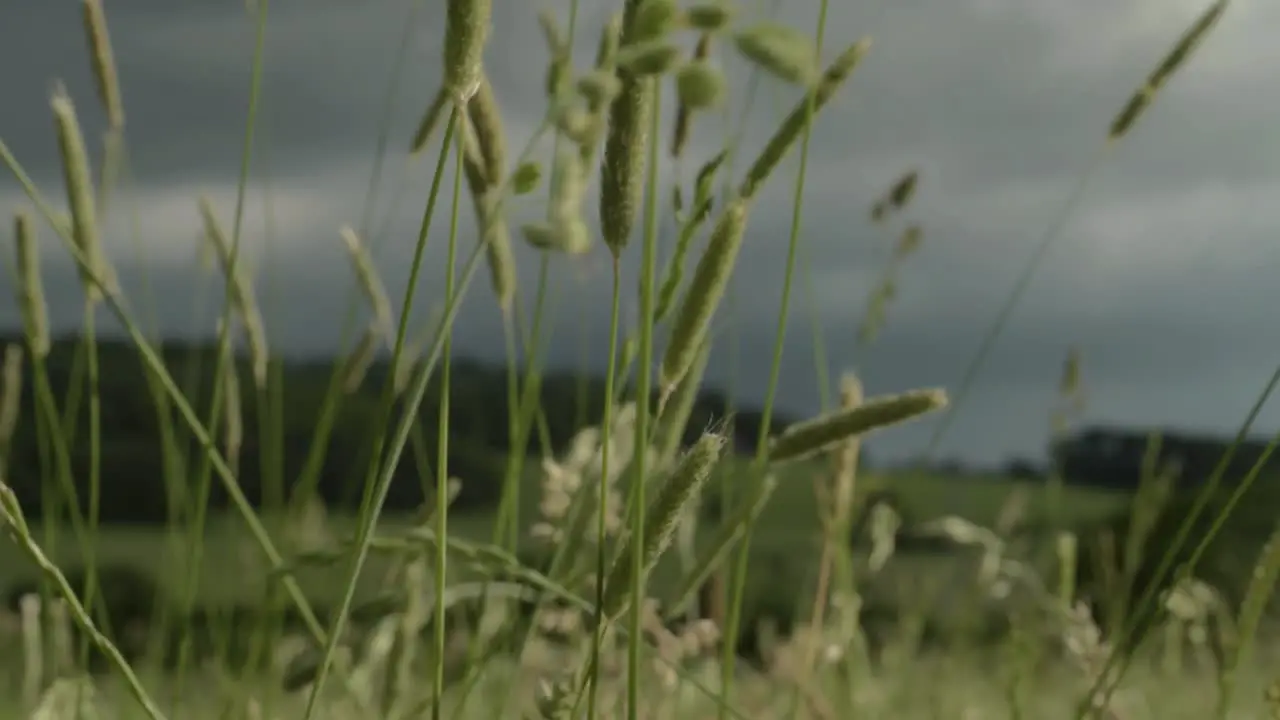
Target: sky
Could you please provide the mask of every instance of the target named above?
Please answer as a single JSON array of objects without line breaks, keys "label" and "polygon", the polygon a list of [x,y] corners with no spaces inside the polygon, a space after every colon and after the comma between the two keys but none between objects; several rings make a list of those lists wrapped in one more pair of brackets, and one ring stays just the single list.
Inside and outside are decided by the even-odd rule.
[{"label": "sky", "polygon": [[[1079,349],[1088,404],[1078,421],[1171,427],[1230,434],[1243,419],[1280,359],[1270,319],[1277,300],[1280,143],[1276,143],[1279,5],[1253,0],[1234,0],[1216,29],[1126,139],[1099,158],[1110,120],[1207,0],[866,0],[830,3],[823,57],[868,36],[872,51],[813,128],[803,206],[801,275],[793,293],[778,394],[780,410],[802,416],[820,410],[812,341],[816,321],[826,339],[831,377],[856,371],[871,394],[928,386],[953,390],[1024,266],[1054,219],[1069,210],[1066,223],[983,367],[939,453],[985,464],[1044,452],[1061,364],[1072,346]],[[419,116],[439,84],[444,12],[438,0],[277,0],[269,4],[262,95],[242,232],[275,351],[294,355],[334,351],[356,289],[338,230],[344,223],[367,229],[378,266],[397,304],[405,286],[437,148],[411,160],[406,152]],[[109,0],[105,4],[125,99],[130,163],[125,182],[106,210],[106,245],[138,316],[170,335],[209,334],[218,290],[197,268],[198,196],[207,195],[231,227],[249,103],[256,26],[242,1]],[[94,95],[77,2],[58,0],[0,9],[0,135],[51,201],[63,200],[48,98],[56,81],[68,87],[97,156],[104,121]],[[708,381],[759,404],[769,380],[799,156],[795,150],[757,199],[737,271],[732,306],[720,315]],[[544,4],[567,22],[568,0],[497,1],[485,63],[503,111],[512,157],[529,141],[544,113],[543,75],[548,56],[534,14]],[[599,244],[588,257],[551,263],[549,363],[563,368],[604,367],[610,276],[606,250]],[[762,78],[747,113],[748,67],[727,49],[717,60],[730,79],[729,111],[699,117],[685,162],[662,161],[663,189],[717,152],[745,116],[743,148],[757,149],[798,97],[796,89]],[[923,227],[924,245],[905,265],[885,331],[871,347],[854,350],[858,323],[904,222]],[[501,317],[481,271],[454,327],[457,352],[498,361],[503,357]],[[44,229],[45,284],[56,329],[75,331],[82,302],[70,261]],[[444,184],[412,323],[423,328],[442,299],[450,184]],[[898,225],[873,225],[867,208],[909,168],[921,173],[916,199]],[[921,451],[933,425],[925,420],[880,434],[869,442],[873,456],[897,459]],[[575,49],[581,68],[590,62],[600,27],[621,2],[581,0]],[[817,26],[818,0],[788,0],[778,20],[808,33]],[[538,256],[519,246],[521,297],[531,305],[538,276]],[[8,216],[30,204],[8,172],[0,176],[0,212]],[[624,309],[634,318],[638,241],[624,257]],[[743,0],[741,23],[774,17],[777,0]],[[540,196],[512,204],[512,223],[539,218]],[[0,300],[0,331],[18,327],[17,304]],[[383,128],[388,142],[375,194],[369,192]],[[1280,428],[1280,411],[1268,407],[1257,425],[1262,432]],[[470,201],[463,199],[463,238],[472,238]],[[596,184],[583,207],[595,226]],[[10,268],[11,239],[4,230],[4,259]]]}]

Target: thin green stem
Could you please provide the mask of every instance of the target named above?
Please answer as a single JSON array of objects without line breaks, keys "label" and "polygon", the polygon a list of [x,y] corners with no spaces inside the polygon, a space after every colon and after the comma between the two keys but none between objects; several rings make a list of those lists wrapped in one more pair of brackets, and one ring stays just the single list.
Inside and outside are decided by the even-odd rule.
[{"label": "thin green stem", "polygon": [[612,260],[612,286],[607,364],[604,392],[604,402],[601,437],[605,439],[601,446],[601,472],[596,490],[597,513],[596,523],[595,606],[589,679],[588,720],[596,720],[599,686],[599,662],[605,627],[605,619],[603,615],[603,602],[608,559],[606,546],[607,516],[605,509],[605,499],[608,493],[610,472],[614,402],[613,398],[617,372],[616,356],[620,325],[621,275],[620,260],[615,256]]},{"label": "thin green stem", "polygon": [[[768,440],[785,344],[792,286],[801,241],[803,206],[810,144],[816,96],[810,92],[807,104],[806,121],[801,141],[800,162],[794,189],[792,219],[788,243],[788,251],[779,308],[770,374],[762,410],[755,457],[749,477],[753,484],[762,481],[768,457]],[[737,654],[732,652],[739,634],[754,524],[746,528],[737,552],[731,597],[722,672],[722,687],[726,697],[730,696]],[[819,55],[822,48],[828,9],[828,0],[822,0],[817,25],[815,46]],[[720,712],[720,720],[727,720],[723,707]]]},{"label": "thin green stem", "polygon": [[[442,328],[443,343],[439,410],[435,508],[436,530],[439,537],[447,537],[448,507],[448,455],[451,359],[450,355],[452,327]],[[441,703],[444,691],[444,669],[446,644],[445,611],[445,593],[447,581],[447,545],[437,542],[435,562],[434,649],[434,691],[432,699],[432,720],[441,720]],[[462,170],[464,149],[460,132],[457,136],[455,171],[445,276],[445,297],[452,297],[454,287]]]},{"label": "thin green stem", "polygon": [[[361,505],[356,545],[341,605],[331,627],[318,671],[306,704],[303,720],[311,720],[318,709],[318,700],[333,662],[338,640],[345,628],[360,574],[367,556],[373,533],[391,483],[398,458],[398,451],[384,462],[382,472],[378,476],[380,455],[392,399],[393,383],[388,381],[384,386],[380,419],[374,431],[374,441],[366,487],[368,491]],[[416,290],[439,190],[454,134],[463,118],[463,110],[455,105],[451,112],[419,230],[408,284],[405,291],[391,364],[390,377],[394,377],[404,349],[409,313]],[[405,437],[400,439],[399,445],[402,449],[425,395],[426,383],[420,383],[409,406],[405,408],[402,425]],[[435,342],[440,348],[449,332],[449,325],[443,322]],[[375,479],[377,485],[367,483]]]},{"label": "thin green stem", "polygon": [[[99,524],[101,509],[101,410],[100,381],[96,326],[96,302],[86,299],[84,321],[84,333],[87,350],[87,360],[89,395],[89,490],[87,542],[82,548],[85,582],[82,598],[86,612],[93,616],[98,589],[97,546],[99,542]],[[91,645],[90,637],[86,636],[81,641],[81,663],[87,663]],[[105,623],[105,611],[98,622]]]}]

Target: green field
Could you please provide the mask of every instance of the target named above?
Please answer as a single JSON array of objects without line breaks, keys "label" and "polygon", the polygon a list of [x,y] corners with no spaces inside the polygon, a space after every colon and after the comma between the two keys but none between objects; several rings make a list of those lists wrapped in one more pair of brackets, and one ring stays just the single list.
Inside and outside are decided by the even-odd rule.
[{"label": "green field", "polygon": [[[1065,235],[1096,164],[1078,178],[968,361],[930,338],[953,338],[958,307],[900,306],[898,287],[934,245],[935,214],[918,215],[917,186],[938,158],[846,155],[850,83],[875,51],[840,3],[818,0],[802,12],[719,0],[565,0],[546,8],[487,0],[405,3],[408,17],[366,26],[387,3],[318,2],[158,8],[85,0],[33,5],[23,12],[58,12],[0,37],[18,120],[0,119],[0,164],[18,201],[0,258],[14,303],[0,355],[0,592],[0,720],[490,720],[855,720],[1251,720],[1280,717],[1280,483],[1263,444],[1185,443],[1165,453],[1152,435],[1140,459],[1129,433],[1091,435],[1082,455],[1057,443],[1088,420],[1079,326],[1065,325],[1057,391],[1037,418],[1051,418],[1049,467],[1010,461],[1008,477],[967,475],[942,441],[1052,241]],[[1168,47],[1095,138],[1100,151],[1122,143],[1225,12],[1228,0],[1215,0]],[[883,378],[868,361],[883,329],[910,312],[933,314],[894,363],[956,358],[952,387],[918,387],[926,378]],[[936,434],[898,472],[877,464],[876,432],[928,419]],[[1037,81],[1036,102],[1065,113],[1085,103],[1050,97],[1071,73],[987,59],[978,83],[1005,73]],[[934,126],[1036,117],[975,107],[973,89],[948,81]],[[361,207],[328,214],[362,165],[340,141],[378,135]],[[1123,28],[1087,28],[1087,43],[1154,39],[1155,15],[1126,8]],[[943,20],[923,47],[934,61],[984,45]],[[340,94],[372,85],[354,66],[374,56],[390,77],[385,99]],[[966,215],[943,203],[938,237],[965,251]],[[942,162],[945,183],[926,183],[970,203],[987,193]],[[965,14],[1043,31],[1020,11],[983,2]],[[345,313],[291,284],[303,280],[339,296],[330,271],[348,276]],[[956,255],[918,283],[988,265],[988,258]],[[1076,63],[1078,37],[1063,51],[1030,34],[1016,45]],[[497,362],[462,357],[488,321]],[[302,301],[306,322],[281,328],[277,302]],[[234,116],[239,156],[205,122]],[[725,339],[759,371],[745,380],[721,348]],[[902,124],[912,154],[947,150]],[[1278,369],[1239,431],[1243,438],[1280,381]],[[81,76],[25,78],[35,53],[51,68]],[[1009,386],[1050,390],[1051,378],[1027,373]],[[1056,482],[1062,474],[1123,489],[1106,491]],[[310,109],[282,122],[278,97]],[[48,102],[23,115],[35,82]],[[827,269],[813,239],[842,256]],[[1084,457],[1087,478],[1073,476],[1065,459]],[[811,219],[814,195],[837,214]],[[1089,46],[1089,60],[1130,54]],[[42,122],[48,136],[9,138]],[[874,172],[880,190],[850,193]],[[205,106],[191,92],[222,93]],[[374,253],[388,237],[397,256]]]}]

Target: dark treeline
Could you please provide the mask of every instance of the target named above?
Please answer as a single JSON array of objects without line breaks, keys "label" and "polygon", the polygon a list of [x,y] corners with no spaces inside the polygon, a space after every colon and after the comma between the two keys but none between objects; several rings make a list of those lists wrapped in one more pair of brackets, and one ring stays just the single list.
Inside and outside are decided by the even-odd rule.
[{"label": "dark treeline", "polygon": [[[126,341],[104,340],[98,345],[101,413],[101,518],[103,522],[160,523],[196,499],[204,457],[175,406],[158,410],[140,355]],[[254,505],[269,508],[289,496],[315,447],[314,438],[333,370],[332,360],[284,361],[272,371],[284,380],[267,391],[268,423],[259,423],[260,402],[245,357],[237,358],[244,436],[237,469],[238,482]],[[509,431],[508,380],[506,366],[461,358],[454,360],[450,385],[449,474],[463,480],[458,509],[480,511],[496,506],[507,456],[514,450]],[[389,378],[389,358],[376,362],[357,391],[342,395],[315,488],[331,507],[352,508],[359,505],[385,380]],[[46,361],[50,388],[64,420],[73,406],[77,417],[65,426],[72,476],[81,506],[87,508],[91,451],[82,347],[75,338],[55,342]],[[540,458],[545,443],[558,454],[583,424],[597,423],[603,407],[603,379],[549,370],[541,382],[541,408],[545,418],[545,436],[535,430],[523,452]],[[9,458],[8,479],[30,516],[38,517],[57,466],[47,432],[43,443],[36,427],[36,379],[29,362],[24,364],[21,411]],[[420,426],[402,456],[387,504],[390,510],[410,510],[422,504],[425,487],[433,491],[440,386],[432,382],[420,413]],[[166,343],[160,349],[167,368],[204,423],[210,412],[216,352],[214,344]],[[688,426],[687,440],[726,415],[727,397],[710,389],[699,397]],[[732,422],[733,439],[742,448],[754,444],[761,420],[758,410],[738,408]],[[165,412],[180,444],[178,458],[163,450],[160,413]],[[208,495],[210,509],[227,508],[228,498],[216,476],[211,478]],[[80,393],[71,392],[73,373],[80,373]],[[166,462],[172,476],[184,482],[166,484]],[[789,420],[777,416],[772,427],[783,428]],[[392,424],[401,417],[398,403]],[[222,427],[215,434],[221,448]]]},{"label": "dark treeline", "polygon": [[[1057,443],[1053,450],[1062,475],[1073,484],[1120,489],[1133,489],[1139,481],[1153,438],[1152,433],[1121,427],[1091,426],[1069,436]],[[1218,437],[1181,432],[1161,431],[1158,436],[1156,469],[1172,473],[1177,484],[1185,488],[1198,486],[1211,476],[1234,442],[1234,438]],[[1254,439],[1242,442],[1232,455],[1222,478],[1231,483],[1249,472],[1266,451],[1267,441]],[[1272,456],[1263,467],[1264,474],[1273,475],[1280,467],[1280,457]]]}]

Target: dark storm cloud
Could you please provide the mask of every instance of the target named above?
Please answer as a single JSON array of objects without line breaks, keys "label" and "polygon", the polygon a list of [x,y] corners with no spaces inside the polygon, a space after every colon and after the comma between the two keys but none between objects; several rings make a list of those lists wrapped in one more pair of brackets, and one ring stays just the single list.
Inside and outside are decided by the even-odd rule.
[{"label": "dark storm cloud", "polygon": [[[856,368],[874,392],[955,383],[1040,237],[1093,164],[1111,116],[1202,6],[1202,1],[882,0],[831,4],[825,54],[865,34],[874,36],[873,51],[813,131],[803,223],[812,287],[796,284],[780,398],[785,409],[809,413],[818,405],[810,343],[814,312],[827,336],[834,374]],[[1083,350],[1092,418],[1229,431],[1244,414],[1277,358],[1270,317],[1280,256],[1273,251],[1280,144],[1267,143],[1280,107],[1268,85],[1280,56],[1268,33],[1280,13],[1269,4],[1238,2],[1133,134],[1100,161],[1055,246],[1006,329],[944,449],[986,461],[1042,448],[1058,370],[1069,346]],[[245,218],[246,251],[272,297],[269,322],[276,347],[294,353],[326,351],[337,336],[353,283],[335,232],[341,223],[360,224],[385,97],[406,28],[412,41],[398,89],[373,230],[378,262],[395,297],[401,294],[435,153],[406,166],[403,149],[438,80],[441,20],[430,2],[272,2],[255,179]],[[240,2],[169,3],[150,0],[107,7],[125,93],[135,182],[111,210],[111,249],[131,290],[142,288],[127,210],[134,203],[160,323],[171,332],[204,332],[191,317],[196,195],[207,192],[230,227],[248,97],[255,30]],[[34,3],[0,26],[0,83],[6,90],[0,133],[53,198],[59,188],[46,96],[55,78],[68,83],[87,127],[98,127],[76,3]],[[723,387],[732,374],[747,400],[760,400],[767,380],[788,237],[797,152],[764,189],[740,261],[733,318],[737,363],[722,349],[712,362],[711,379]],[[504,110],[514,156],[542,117],[545,52],[535,20],[537,3],[500,3],[486,63]],[[886,332],[874,347],[854,355],[853,340],[868,290],[883,266],[897,228],[875,228],[865,217],[874,198],[908,167],[922,171],[920,192],[909,218],[925,227],[925,245],[905,270]],[[577,364],[584,336],[596,363],[602,360],[607,318],[608,267],[600,252],[575,267],[556,266],[554,363]],[[477,355],[501,356],[501,326],[482,269],[458,325],[458,346]],[[685,178],[736,129],[748,76],[731,57],[732,104],[725,114],[699,120]],[[746,128],[744,147],[755,149],[797,99],[793,90],[761,82]],[[80,307],[73,274],[49,243],[46,257],[55,321],[73,328]],[[444,243],[432,240],[415,321],[438,306]],[[585,62],[613,3],[582,2],[576,51]],[[876,452],[899,455],[920,447],[927,424],[878,438]],[[785,3],[785,20],[804,30],[814,26],[818,3]],[[537,259],[520,248],[521,281],[527,297],[536,279]],[[0,180],[0,209],[19,207],[22,197],[7,178]],[[627,289],[635,288],[635,247],[627,258]],[[541,211],[528,202],[514,205],[517,220]],[[443,197],[432,238],[448,228]],[[14,308],[0,304],[0,323],[13,324]]]}]

